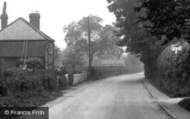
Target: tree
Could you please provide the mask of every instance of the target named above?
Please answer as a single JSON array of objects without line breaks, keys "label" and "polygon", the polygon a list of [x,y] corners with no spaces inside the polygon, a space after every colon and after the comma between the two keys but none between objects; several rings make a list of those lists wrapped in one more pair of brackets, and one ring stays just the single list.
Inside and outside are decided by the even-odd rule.
[{"label": "tree", "polygon": [[[120,58],[121,54],[123,53],[123,49],[122,48],[117,46],[117,42],[119,41],[119,37],[116,34],[116,33],[118,29],[115,27],[111,25],[105,25],[102,29],[100,33],[100,37],[101,39],[98,44],[99,46],[97,50],[97,51],[97,55],[101,57],[103,54],[104,56],[104,51],[110,52],[112,55],[118,58]],[[99,49],[101,48],[101,50],[98,50]]]},{"label": "tree", "polygon": [[116,17],[116,22],[113,24],[119,29],[117,33],[117,34],[120,38],[120,40],[118,43],[119,46],[125,46],[127,47],[126,51],[129,52],[136,54],[138,57],[139,55],[141,60],[144,64],[145,74],[146,77],[150,77],[154,74],[156,67],[156,60],[162,49],[162,48],[156,38],[147,33],[146,29],[142,27],[144,25],[140,22],[136,23],[138,15],[139,16],[145,16],[144,11],[143,11],[136,13],[134,12],[134,8],[138,5],[137,0],[107,0],[109,4],[108,8],[110,12],[112,12],[114,13]]},{"label": "tree", "polygon": [[56,46],[54,48],[54,55],[55,67],[60,67],[62,64],[62,52],[60,48]]},{"label": "tree", "polygon": [[64,51],[64,56],[62,62],[62,63],[66,69],[69,73],[75,73],[80,71],[80,70],[83,66],[84,62],[81,54],[75,51],[73,48],[70,47],[68,48]]},{"label": "tree", "polygon": [[139,24],[135,23],[136,19],[136,15],[137,16],[133,10],[133,9],[136,5],[137,0],[107,0],[109,4],[108,8],[110,12],[112,12],[114,13],[116,17],[116,21],[114,24],[119,30],[118,29],[117,34],[120,38],[120,40],[118,43],[119,46],[127,46],[127,51],[132,53],[137,54],[142,53],[143,50],[141,49],[147,48],[147,43],[148,41],[146,32],[141,26],[141,24]]},{"label": "tree", "polygon": [[143,71],[143,65],[141,61],[140,63],[140,59],[138,57],[137,58],[135,54],[128,53],[128,54],[123,56],[122,59],[126,60],[125,61],[126,68],[130,71],[136,72]]},{"label": "tree", "polygon": [[[117,45],[116,47],[116,42],[118,39],[118,38],[114,33],[113,31],[117,29],[110,25],[103,26],[101,23],[103,22],[102,18],[95,16],[89,16],[90,20],[90,26],[91,44],[91,54],[90,59],[92,63],[93,58],[96,54],[98,56],[102,55],[105,50],[109,50],[114,52],[112,53],[115,55],[121,55],[122,51]],[[76,23],[77,22],[73,22],[66,26],[65,26],[64,30],[66,33],[65,42],[66,40],[67,46],[72,47],[78,52],[84,52],[88,54],[88,31],[87,18],[84,17]]]},{"label": "tree", "polygon": [[[189,21],[190,15],[190,1],[188,0],[139,0],[139,6],[135,8],[135,11],[138,12],[144,11],[145,15],[143,16],[138,16],[138,23],[142,23],[144,28],[146,28],[146,29],[148,33],[157,37],[163,40],[163,44],[165,44],[171,41],[176,38],[177,39],[179,39],[185,37],[185,39],[188,43],[189,42],[190,36],[189,37],[190,31],[190,19]],[[162,39],[164,35],[165,39]]]},{"label": "tree", "polygon": [[81,54],[75,51],[75,49],[71,47],[68,47],[64,52],[64,56],[62,62],[63,65],[65,69],[69,74],[69,85],[72,85],[73,83],[73,74],[78,72],[82,70],[84,62]]},{"label": "tree", "polygon": [[61,50],[58,46],[55,46],[54,49],[54,59],[56,60],[60,58]]}]

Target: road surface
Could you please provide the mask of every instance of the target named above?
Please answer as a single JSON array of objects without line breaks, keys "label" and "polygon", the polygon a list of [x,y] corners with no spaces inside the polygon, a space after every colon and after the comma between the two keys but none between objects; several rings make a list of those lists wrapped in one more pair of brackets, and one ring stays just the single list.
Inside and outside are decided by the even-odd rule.
[{"label": "road surface", "polygon": [[72,88],[65,93],[63,97],[59,98],[59,99],[49,103],[45,106],[49,106],[50,110],[49,111],[50,115],[49,119],[169,119],[163,111],[154,102],[145,88],[142,82],[143,74],[139,73],[140,74],[136,74],[117,76],[108,78],[101,80],[80,85],[80,86]]}]

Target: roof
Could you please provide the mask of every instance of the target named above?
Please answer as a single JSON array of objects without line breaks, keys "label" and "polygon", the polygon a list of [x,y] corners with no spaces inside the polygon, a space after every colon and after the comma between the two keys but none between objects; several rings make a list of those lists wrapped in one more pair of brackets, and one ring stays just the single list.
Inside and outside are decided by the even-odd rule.
[{"label": "roof", "polygon": [[30,23],[23,18],[19,18],[13,22],[4,29],[0,31],[0,41],[5,40],[46,40],[54,42],[54,40],[50,37],[30,24]]}]

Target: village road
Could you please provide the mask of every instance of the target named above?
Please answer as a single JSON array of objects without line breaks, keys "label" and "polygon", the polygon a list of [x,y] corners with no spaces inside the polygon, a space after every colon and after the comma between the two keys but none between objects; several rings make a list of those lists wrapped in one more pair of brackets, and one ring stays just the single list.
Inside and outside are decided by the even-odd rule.
[{"label": "village road", "polygon": [[49,114],[50,115],[49,119],[170,119],[166,115],[153,100],[142,83],[143,73],[136,74],[124,75],[112,77],[97,81],[83,84],[77,87],[72,88],[65,93],[64,96],[46,105],[50,107]]}]

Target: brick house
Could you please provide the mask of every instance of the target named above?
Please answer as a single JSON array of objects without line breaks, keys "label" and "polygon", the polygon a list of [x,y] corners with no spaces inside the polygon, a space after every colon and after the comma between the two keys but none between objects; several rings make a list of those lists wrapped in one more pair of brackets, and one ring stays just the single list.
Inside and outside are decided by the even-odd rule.
[{"label": "brick house", "polygon": [[13,66],[17,60],[21,59],[25,60],[28,58],[32,57],[36,57],[41,58],[44,64],[44,68],[47,68],[54,67],[54,40],[40,30],[40,14],[38,13],[31,13],[29,14],[30,22],[27,21],[23,18],[19,18],[17,19],[13,22],[8,25],[7,26],[8,20],[8,16],[6,13],[6,3],[4,3],[3,13],[2,13],[1,17],[1,21],[0,42],[0,58],[4,60],[7,66]]}]

